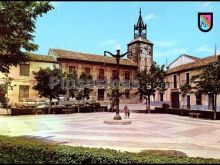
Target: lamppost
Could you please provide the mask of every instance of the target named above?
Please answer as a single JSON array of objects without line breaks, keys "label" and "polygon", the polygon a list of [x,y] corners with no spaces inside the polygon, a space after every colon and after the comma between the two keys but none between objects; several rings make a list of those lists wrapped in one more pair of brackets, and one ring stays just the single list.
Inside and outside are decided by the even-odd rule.
[{"label": "lamppost", "polygon": [[119,80],[120,82],[119,73],[120,69],[119,66],[120,58],[121,58],[128,54],[129,53],[133,53],[131,52],[127,52],[123,54],[120,54],[120,45],[117,45],[116,48],[116,54],[112,54],[112,53],[108,51],[104,51],[104,56],[106,56],[106,54],[109,54],[116,59],[116,67],[117,65],[116,78],[117,82],[116,85],[117,83],[116,90],[116,115],[114,116],[114,120],[120,120],[122,119],[120,115],[119,114]]}]

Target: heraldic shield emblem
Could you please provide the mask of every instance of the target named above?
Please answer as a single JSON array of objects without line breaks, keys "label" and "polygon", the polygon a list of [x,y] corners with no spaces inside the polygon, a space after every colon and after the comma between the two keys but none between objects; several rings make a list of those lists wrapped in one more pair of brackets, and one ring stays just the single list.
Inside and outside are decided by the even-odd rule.
[{"label": "heraldic shield emblem", "polygon": [[198,26],[201,31],[206,32],[210,31],[212,29],[213,25],[213,13],[198,13]]}]

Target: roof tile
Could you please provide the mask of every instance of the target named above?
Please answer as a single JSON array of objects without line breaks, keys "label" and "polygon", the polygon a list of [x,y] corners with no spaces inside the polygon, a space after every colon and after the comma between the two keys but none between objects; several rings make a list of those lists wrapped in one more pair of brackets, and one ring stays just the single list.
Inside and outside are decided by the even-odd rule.
[{"label": "roof tile", "polygon": [[209,65],[209,64],[217,61],[218,60],[218,56],[219,56],[220,56],[219,54],[217,57],[217,55],[213,55],[215,56],[211,56],[200,59],[195,60],[197,61],[192,62],[182,65],[175,67],[171,69],[168,69],[166,72],[166,74],[172,74],[172,73],[184,71],[193,69],[203,67]]},{"label": "roof tile", "polygon": [[[92,54],[76,52],[64,50],[58,49],[52,49],[52,50],[58,57],[59,58],[66,59],[70,59],[83,61],[94,62],[103,63],[116,64],[116,62],[115,58],[111,57],[104,56]],[[122,65],[133,66],[137,66],[137,64],[129,59],[120,59],[120,64]]]},{"label": "roof tile", "polygon": [[43,55],[31,54],[30,57],[30,61],[46,62],[56,63],[58,63],[54,57],[47,55]]}]

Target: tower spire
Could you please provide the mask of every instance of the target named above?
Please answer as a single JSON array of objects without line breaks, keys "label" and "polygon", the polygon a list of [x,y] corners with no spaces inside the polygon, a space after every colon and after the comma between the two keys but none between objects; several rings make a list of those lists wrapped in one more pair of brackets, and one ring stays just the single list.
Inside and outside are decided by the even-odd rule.
[{"label": "tower spire", "polygon": [[138,21],[136,25],[134,25],[134,38],[136,38],[141,37],[146,39],[146,24],[144,24],[141,13],[141,7],[139,11],[139,16]]}]

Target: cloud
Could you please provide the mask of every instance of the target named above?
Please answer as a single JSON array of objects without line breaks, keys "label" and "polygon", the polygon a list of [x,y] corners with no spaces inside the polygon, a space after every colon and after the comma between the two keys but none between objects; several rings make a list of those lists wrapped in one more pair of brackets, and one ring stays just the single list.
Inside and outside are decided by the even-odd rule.
[{"label": "cloud", "polygon": [[195,48],[195,52],[206,53],[214,53],[214,46],[212,49],[210,46],[206,45],[203,45],[201,46],[196,49]]},{"label": "cloud", "polygon": [[156,51],[154,52],[155,56],[174,56],[187,53],[188,50],[184,48],[173,48],[175,49],[170,49],[166,51]]},{"label": "cloud", "polygon": [[117,44],[117,40],[115,39],[112,39],[108,40],[98,44],[97,47],[100,48],[112,46],[115,46]]},{"label": "cloud", "polygon": [[155,44],[155,46],[162,47],[172,47],[176,45],[178,43],[175,41],[156,41]]},{"label": "cloud", "polygon": [[210,7],[211,6],[211,2],[201,2],[201,7],[206,8]]},{"label": "cloud", "polygon": [[219,6],[212,3],[214,2],[199,2],[200,10],[203,11],[207,12],[207,11],[211,12],[215,11],[218,7]]},{"label": "cloud", "polygon": [[144,18],[145,21],[153,19],[157,17],[156,15],[151,13],[151,14],[146,15]]}]

